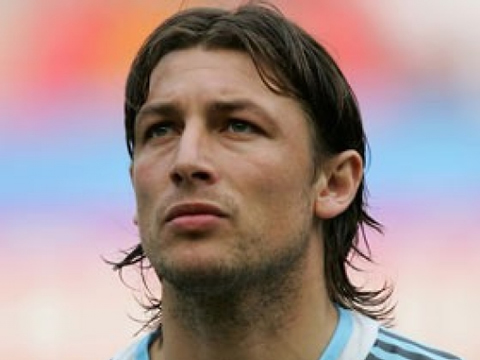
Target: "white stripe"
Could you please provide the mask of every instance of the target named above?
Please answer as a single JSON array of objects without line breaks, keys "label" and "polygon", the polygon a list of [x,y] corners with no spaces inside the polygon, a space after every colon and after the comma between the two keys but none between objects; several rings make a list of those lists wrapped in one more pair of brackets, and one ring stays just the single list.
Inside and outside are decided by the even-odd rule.
[{"label": "white stripe", "polygon": [[353,330],[349,341],[338,359],[339,360],[365,359],[368,355],[375,342],[378,335],[378,330],[379,326],[377,322],[362,314],[350,310],[353,322]]},{"label": "white stripe", "polygon": [[433,360],[444,360],[448,359],[443,356],[438,355],[421,347],[411,343],[407,342],[388,336],[388,333],[379,333],[379,340],[382,340],[383,342],[397,346],[405,351],[411,352],[417,354],[423,355]]}]

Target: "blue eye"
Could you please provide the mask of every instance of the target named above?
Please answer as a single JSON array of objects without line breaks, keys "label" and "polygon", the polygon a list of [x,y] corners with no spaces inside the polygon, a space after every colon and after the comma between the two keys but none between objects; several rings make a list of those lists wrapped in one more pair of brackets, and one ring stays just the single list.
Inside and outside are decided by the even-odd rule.
[{"label": "blue eye", "polygon": [[228,130],[233,132],[236,133],[249,133],[254,132],[254,128],[253,125],[249,124],[250,123],[240,120],[232,120],[228,125]]},{"label": "blue eye", "polygon": [[167,135],[173,131],[173,124],[171,123],[157,123],[148,128],[146,132],[145,133],[145,139],[147,140],[152,138],[163,137]]}]

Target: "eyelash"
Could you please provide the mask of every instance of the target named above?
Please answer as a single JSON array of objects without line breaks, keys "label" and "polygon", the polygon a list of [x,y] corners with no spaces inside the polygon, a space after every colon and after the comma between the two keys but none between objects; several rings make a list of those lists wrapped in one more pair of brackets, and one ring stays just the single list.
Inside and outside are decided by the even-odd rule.
[{"label": "eyelash", "polygon": [[230,129],[233,133],[238,133],[239,131],[234,131],[233,128],[235,125],[239,125],[239,124],[244,127],[248,128],[248,131],[240,131],[241,134],[242,133],[252,133],[259,132],[259,128],[255,125],[248,121],[240,119],[232,118],[227,121],[227,123],[226,130]]},{"label": "eyelash", "polygon": [[[153,124],[147,128],[143,137],[145,142],[152,138],[159,137],[163,137],[167,135],[166,133],[170,131],[173,131],[174,124],[171,122],[160,122]],[[160,129],[164,130],[164,134],[160,135],[156,135],[155,132],[156,132]]]},{"label": "eyelash", "polygon": [[[230,132],[234,134],[249,134],[260,133],[262,132],[260,128],[254,124],[248,121],[236,118],[226,118],[226,124],[222,130]],[[163,137],[168,136],[170,132],[175,131],[175,123],[168,121],[158,122],[153,124],[147,128],[143,136],[143,141],[146,142],[153,138],[159,138]],[[235,125],[239,125],[243,126],[243,131],[234,130],[233,128]],[[161,129],[162,134],[155,134]]]}]

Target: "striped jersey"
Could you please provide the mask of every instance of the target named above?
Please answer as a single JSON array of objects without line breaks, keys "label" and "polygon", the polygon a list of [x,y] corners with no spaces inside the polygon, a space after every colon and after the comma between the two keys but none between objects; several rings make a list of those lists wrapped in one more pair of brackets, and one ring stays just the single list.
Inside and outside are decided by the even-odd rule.
[{"label": "striped jersey", "polygon": [[[375,321],[359,313],[338,307],[339,320],[333,335],[329,343],[318,360],[460,360],[460,358],[409,339],[381,326]],[[148,347],[158,334],[151,332],[112,359],[113,360],[149,360]]]}]

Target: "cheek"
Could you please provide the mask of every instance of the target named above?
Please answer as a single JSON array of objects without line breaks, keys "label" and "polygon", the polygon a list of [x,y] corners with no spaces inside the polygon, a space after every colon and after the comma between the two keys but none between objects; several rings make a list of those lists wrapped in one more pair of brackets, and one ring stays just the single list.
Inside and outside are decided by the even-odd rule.
[{"label": "cheek", "polygon": [[140,161],[134,164],[132,171],[132,178],[136,201],[136,209],[139,235],[144,249],[147,253],[155,252],[155,242],[150,241],[152,238],[152,234],[156,234],[156,219],[157,215],[156,204],[159,196],[159,192],[162,187],[161,178],[158,174],[158,170],[149,163]]},{"label": "cheek", "polygon": [[287,158],[285,161],[273,162],[272,161],[259,164],[249,177],[239,176],[243,181],[238,183],[238,185],[249,199],[247,205],[251,211],[252,217],[265,219],[274,224],[278,224],[274,227],[280,226],[285,221],[294,221],[297,214],[306,212],[311,210],[313,216],[311,193],[311,186],[308,175],[308,171],[303,167],[293,164],[289,167],[285,164],[290,163]]},{"label": "cheek", "polygon": [[158,165],[154,166],[145,162],[139,161],[134,164],[132,171],[132,180],[136,199],[138,215],[141,216],[152,207],[152,203],[156,200],[161,189],[165,187],[165,183],[163,173],[161,169],[158,169]]}]

